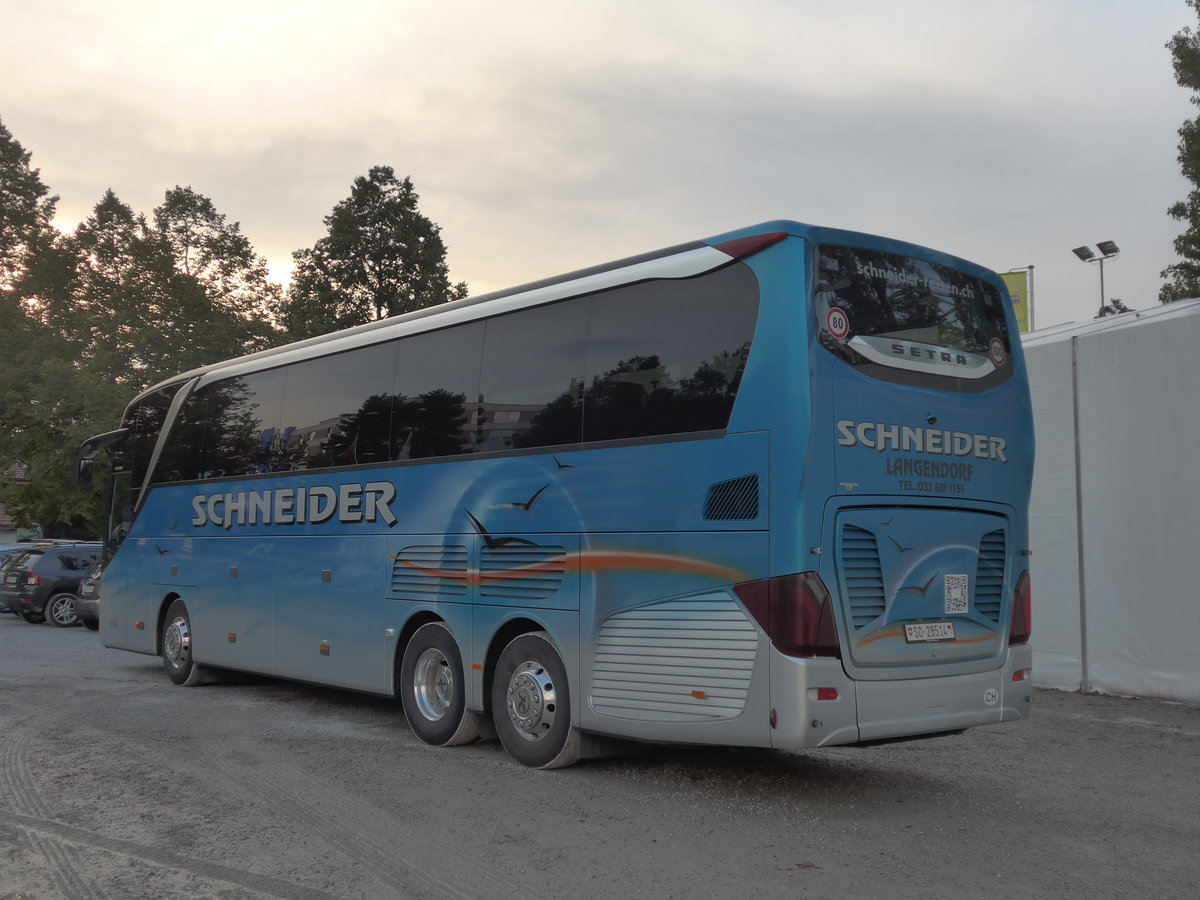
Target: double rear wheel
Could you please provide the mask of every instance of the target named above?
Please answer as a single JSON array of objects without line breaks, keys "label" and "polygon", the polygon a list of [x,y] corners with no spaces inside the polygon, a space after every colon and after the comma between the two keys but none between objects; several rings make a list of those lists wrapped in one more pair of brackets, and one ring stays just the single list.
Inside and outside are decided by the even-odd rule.
[{"label": "double rear wheel", "polygon": [[[497,734],[506,751],[517,761],[533,768],[554,768],[572,765],[579,757],[579,732],[571,726],[571,705],[565,667],[547,632],[534,632],[516,637],[501,653],[493,674],[491,698],[492,717]],[[432,622],[418,628],[405,649],[400,667],[400,694],[405,713],[415,734],[423,741],[434,746],[451,746],[475,741],[479,734],[479,716],[466,707],[466,681],[460,649],[448,627],[443,622]]]},{"label": "double rear wheel", "polygon": [[468,743],[478,738],[478,716],[466,708],[465,680],[461,655],[454,637],[443,622],[431,622],[418,629],[407,646],[402,659],[400,678],[402,706],[414,732],[423,742],[436,746],[452,746]]},{"label": "double rear wheel", "polygon": [[565,666],[546,632],[534,632],[514,638],[500,655],[493,678],[491,697],[492,716],[498,736],[506,750],[515,760],[527,766],[546,769],[570,766],[579,759],[579,732],[571,724],[570,694]]}]

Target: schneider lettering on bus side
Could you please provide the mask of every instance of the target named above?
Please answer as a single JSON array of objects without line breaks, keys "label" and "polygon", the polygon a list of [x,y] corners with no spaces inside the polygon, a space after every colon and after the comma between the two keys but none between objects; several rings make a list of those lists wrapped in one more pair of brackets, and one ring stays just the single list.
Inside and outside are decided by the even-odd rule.
[{"label": "schneider lettering on bus side", "polygon": [[971,457],[983,460],[996,460],[1007,464],[1007,441],[1004,437],[893,424],[839,420],[836,425],[839,434],[837,444],[844,447],[861,446],[881,452],[891,451],[920,453],[958,457]]},{"label": "schneider lettering on bus side", "polygon": [[381,521],[391,528],[398,520],[390,506],[397,496],[394,483],[380,481],[365,483],[345,483],[337,486],[319,485],[310,487],[280,488],[254,491],[221,492],[194,495],[192,499],[193,517],[190,524],[198,528],[211,524],[228,529],[236,526],[320,524],[334,520],[344,523],[374,522]]}]

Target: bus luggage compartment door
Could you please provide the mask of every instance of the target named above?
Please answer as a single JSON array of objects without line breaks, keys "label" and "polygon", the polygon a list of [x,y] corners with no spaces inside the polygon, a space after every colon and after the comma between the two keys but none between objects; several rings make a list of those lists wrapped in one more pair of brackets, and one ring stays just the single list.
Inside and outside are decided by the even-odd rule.
[{"label": "bus luggage compartment door", "polygon": [[839,596],[846,637],[844,660],[849,675],[865,679],[894,677],[896,668],[904,668],[909,678],[913,667],[930,667],[930,675],[958,664],[974,671],[993,664],[1004,648],[1009,602],[1007,521],[1002,515],[979,511],[936,508],[865,507],[839,510],[835,520],[833,578]]}]

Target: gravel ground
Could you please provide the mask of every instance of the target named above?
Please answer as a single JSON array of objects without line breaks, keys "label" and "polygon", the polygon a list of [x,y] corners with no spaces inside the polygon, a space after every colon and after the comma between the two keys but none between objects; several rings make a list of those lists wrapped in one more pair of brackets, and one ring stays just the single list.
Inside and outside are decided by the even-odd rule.
[{"label": "gravel ground", "polygon": [[924,742],[791,753],[703,748],[656,748],[637,756],[590,761],[560,772],[529,771],[510,761],[495,742],[442,751],[422,745],[409,731],[398,705],[388,700],[251,677],[186,690],[169,684],[155,659],[103,648],[91,631],[34,626],[0,614],[0,900],[135,898],[728,898],[1200,898],[1200,707],[1039,691],[1033,719]]}]

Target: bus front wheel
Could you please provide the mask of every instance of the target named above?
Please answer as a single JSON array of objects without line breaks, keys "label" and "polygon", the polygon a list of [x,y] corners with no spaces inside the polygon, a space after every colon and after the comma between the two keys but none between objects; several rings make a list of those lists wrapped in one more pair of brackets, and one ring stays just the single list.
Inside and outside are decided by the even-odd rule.
[{"label": "bus front wheel", "polygon": [[573,765],[579,759],[579,731],[572,727],[569,688],[564,664],[546,632],[535,632],[516,637],[501,653],[493,678],[491,704],[497,734],[506,750],[515,760],[527,766],[546,769]]},{"label": "bus front wheel", "polygon": [[187,607],[182,599],[175,599],[170,605],[165,616],[160,637],[163,663],[167,676],[175,685],[192,686],[202,683],[205,679],[204,668],[195,662],[192,655],[192,631]]},{"label": "bus front wheel", "polygon": [[407,718],[414,732],[423,742],[436,746],[453,746],[468,743],[476,739],[479,733],[477,715],[465,707],[466,687],[460,651],[450,630],[442,622],[431,622],[418,629],[406,647],[402,660],[400,684],[402,704]]}]

